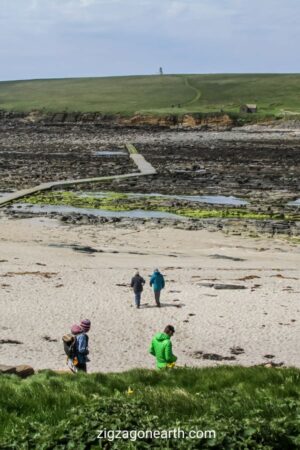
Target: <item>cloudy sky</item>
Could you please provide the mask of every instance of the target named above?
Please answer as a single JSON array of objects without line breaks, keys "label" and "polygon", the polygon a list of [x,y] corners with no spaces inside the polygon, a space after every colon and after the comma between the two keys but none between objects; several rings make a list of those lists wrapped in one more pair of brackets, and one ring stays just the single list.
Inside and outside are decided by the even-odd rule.
[{"label": "cloudy sky", "polygon": [[160,66],[168,73],[284,72],[300,72],[299,46],[300,42],[300,0],[72,0],[0,0],[0,80],[40,78],[145,74],[157,73]]}]

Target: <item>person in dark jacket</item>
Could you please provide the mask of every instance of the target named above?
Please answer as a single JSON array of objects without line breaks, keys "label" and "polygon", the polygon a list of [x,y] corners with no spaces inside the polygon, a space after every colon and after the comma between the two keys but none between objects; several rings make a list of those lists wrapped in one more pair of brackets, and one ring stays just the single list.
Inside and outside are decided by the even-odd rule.
[{"label": "person in dark jacket", "polygon": [[141,300],[141,296],[143,289],[143,285],[145,284],[145,280],[141,277],[138,271],[137,271],[135,275],[132,279],[131,282],[131,286],[133,289],[135,296],[135,303],[137,308],[139,309],[140,307]]},{"label": "person in dark jacket", "polygon": [[165,286],[165,281],[163,276],[159,271],[158,269],[155,269],[153,274],[150,279],[150,286],[153,286],[153,289],[156,303],[157,307],[160,307],[161,306],[160,301],[160,297],[161,291]]}]

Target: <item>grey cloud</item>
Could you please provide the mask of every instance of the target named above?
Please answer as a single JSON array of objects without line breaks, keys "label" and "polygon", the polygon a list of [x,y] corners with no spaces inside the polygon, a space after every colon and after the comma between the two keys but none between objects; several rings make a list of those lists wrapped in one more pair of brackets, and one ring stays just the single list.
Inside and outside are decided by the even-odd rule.
[{"label": "grey cloud", "polygon": [[277,71],[300,71],[300,64],[295,56],[298,52],[300,13],[300,4],[299,0],[225,0],[38,0],[0,0],[0,35],[1,41],[0,56],[2,63],[0,69],[0,79],[65,76],[149,73],[164,63],[168,72],[208,72]]}]

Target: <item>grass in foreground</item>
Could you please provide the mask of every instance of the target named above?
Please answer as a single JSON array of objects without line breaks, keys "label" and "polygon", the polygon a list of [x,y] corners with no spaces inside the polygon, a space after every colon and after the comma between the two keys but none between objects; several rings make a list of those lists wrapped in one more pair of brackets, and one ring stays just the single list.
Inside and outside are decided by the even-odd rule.
[{"label": "grass in foreground", "polygon": [[300,113],[300,101],[298,93],[300,88],[300,74],[218,74],[216,75],[166,75],[89,78],[55,79],[0,82],[0,101],[1,109],[19,111],[39,110],[57,112],[65,111],[80,112],[96,112],[129,115],[137,113],[159,115],[172,114],[179,115],[196,112],[200,113],[219,112],[239,113],[240,105],[246,103],[254,103],[258,105],[258,114],[244,116],[254,121],[269,115],[283,115],[292,116]]},{"label": "grass in foreground", "polygon": [[64,375],[45,371],[25,380],[10,376],[0,376],[0,448],[11,449],[99,449],[97,430],[158,430],[178,428],[185,430],[216,430],[216,438],[172,440],[163,441],[150,439],[143,439],[133,442],[126,440],[111,442],[107,439],[100,441],[100,448],[117,449],[153,448],[158,449],[243,449],[298,449],[300,445],[300,371],[296,369],[270,369],[259,367],[247,368],[222,366],[218,368],[192,369],[185,368],[165,371],[134,370],[118,374]]}]

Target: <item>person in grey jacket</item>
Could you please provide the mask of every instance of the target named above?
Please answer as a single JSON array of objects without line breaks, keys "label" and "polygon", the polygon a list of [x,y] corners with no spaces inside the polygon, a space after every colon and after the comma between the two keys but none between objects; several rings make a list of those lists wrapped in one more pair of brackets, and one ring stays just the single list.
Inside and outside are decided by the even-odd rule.
[{"label": "person in grey jacket", "polygon": [[135,303],[137,308],[139,309],[140,307],[141,300],[141,296],[143,289],[143,285],[145,284],[145,280],[141,277],[138,271],[137,271],[131,281],[131,286],[133,289],[135,296]]}]

